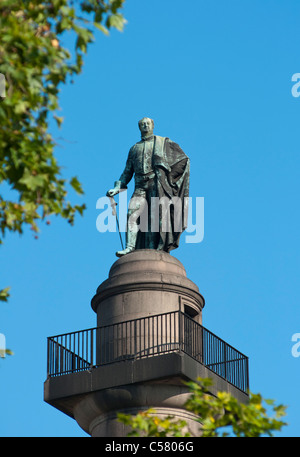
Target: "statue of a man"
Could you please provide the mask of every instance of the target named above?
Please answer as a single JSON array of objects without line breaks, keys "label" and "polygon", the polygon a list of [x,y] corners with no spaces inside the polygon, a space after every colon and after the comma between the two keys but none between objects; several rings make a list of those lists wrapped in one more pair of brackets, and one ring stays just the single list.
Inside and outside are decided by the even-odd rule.
[{"label": "statue of a man", "polygon": [[[152,119],[145,117],[138,122],[142,140],[130,148],[125,168],[119,179],[115,184],[114,188],[107,192],[107,196],[112,197],[127,187],[134,174],[135,188],[129,204],[127,223],[126,248],[115,254],[120,257],[136,249],[152,249],[163,250],[167,252],[178,247],[180,234],[185,230],[187,217],[187,198],[189,194],[189,159],[177,144],[167,138],[153,135],[154,123]],[[146,229],[142,230],[137,222],[142,220],[143,211],[145,212],[149,223]],[[170,219],[167,231],[165,228],[163,219],[166,213],[166,208]],[[156,206],[156,211],[154,211],[154,202]],[[180,219],[181,225],[176,223]],[[164,202],[162,211],[162,202]]]}]

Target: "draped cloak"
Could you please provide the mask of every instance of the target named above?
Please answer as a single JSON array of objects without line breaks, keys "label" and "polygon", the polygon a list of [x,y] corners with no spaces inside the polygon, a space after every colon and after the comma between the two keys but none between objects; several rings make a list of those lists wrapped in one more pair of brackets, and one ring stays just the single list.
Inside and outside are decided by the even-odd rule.
[{"label": "draped cloak", "polygon": [[[168,252],[178,247],[181,233],[186,229],[189,191],[190,161],[179,145],[168,138],[155,135],[152,157],[152,167],[155,174],[155,190],[151,192],[146,192],[146,196],[149,208],[151,204],[150,197],[156,196],[161,201],[168,202],[168,204],[160,206],[159,214],[158,233],[155,238],[155,245],[147,246],[148,235],[139,230],[136,246],[136,249],[154,248]],[[124,172],[116,183],[121,188],[126,188],[133,174],[138,167],[133,146],[129,152],[129,154]],[[166,212],[168,212],[169,224],[166,229],[163,218],[166,217]],[[138,179],[136,179],[136,191]]]}]

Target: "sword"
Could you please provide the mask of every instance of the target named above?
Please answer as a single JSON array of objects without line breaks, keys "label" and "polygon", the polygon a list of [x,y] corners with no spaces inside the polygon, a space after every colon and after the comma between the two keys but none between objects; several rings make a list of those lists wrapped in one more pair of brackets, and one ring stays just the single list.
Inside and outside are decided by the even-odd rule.
[{"label": "sword", "polygon": [[116,215],[116,219],[119,235],[122,247],[123,251],[124,249],[123,243],[120,231],[119,223],[117,214],[116,209],[117,204],[114,199],[114,198],[109,196],[110,204],[112,209],[112,213],[115,217]]}]

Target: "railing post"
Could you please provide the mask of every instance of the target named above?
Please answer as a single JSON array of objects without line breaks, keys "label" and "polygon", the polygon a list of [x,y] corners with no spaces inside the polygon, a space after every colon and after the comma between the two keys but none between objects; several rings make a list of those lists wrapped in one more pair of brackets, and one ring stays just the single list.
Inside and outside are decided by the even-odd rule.
[{"label": "railing post", "polygon": [[94,352],[93,354],[94,342],[94,337],[93,339],[94,333],[94,329],[92,329],[91,332],[91,338],[90,342],[91,346],[90,355],[90,368],[94,367],[93,366]]},{"label": "railing post", "polygon": [[182,315],[181,311],[178,311],[178,325],[179,341],[179,350],[181,353],[182,349],[182,332],[181,317],[181,313]]},{"label": "railing post", "polygon": [[47,379],[50,375],[50,342],[48,337],[47,340]]},{"label": "railing post", "polygon": [[249,388],[249,360],[247,356],[244,360],[244,362],[246,366],[245,370],[246,372],[245,377],[246,385],[245,390],[248,394]]},{"label": "railing post", "polygon": [[224,348],[224,378],[227,379],[227,356],[226,358],[227,350],[226,343],[223,342]]},{"label": "railing post", "polygon": [[59,372],[58,371],[58,346],[56,342],[54,343],[56,343],[55,346],[55,353],[54,357],[55,363],[55,373]]},{"label": "railing post", "polygon": [[137,354],[137,321],[135,318],[134,323],[134,358]]}]

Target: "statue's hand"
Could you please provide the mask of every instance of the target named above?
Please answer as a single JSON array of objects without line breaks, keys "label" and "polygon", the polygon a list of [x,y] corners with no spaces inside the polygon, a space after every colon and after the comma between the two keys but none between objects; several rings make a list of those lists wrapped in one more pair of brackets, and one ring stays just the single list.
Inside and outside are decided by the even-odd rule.
[{"label": "statue's hand", "polygon": [[117,194],[119,193],[119,189],[114,189],[116,188],[112,189],[111,189],[107,191],[106,196],[111,197],[112,197]]}]

